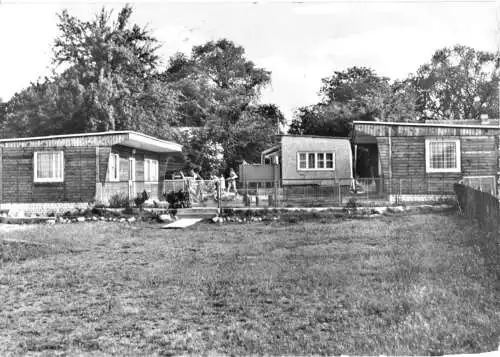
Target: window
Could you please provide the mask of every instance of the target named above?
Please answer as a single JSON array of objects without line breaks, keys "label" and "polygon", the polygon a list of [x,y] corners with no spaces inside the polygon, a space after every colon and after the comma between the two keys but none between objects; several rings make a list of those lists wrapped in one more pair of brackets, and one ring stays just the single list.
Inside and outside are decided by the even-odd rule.
[{"label": "window", "polygon": [[298,158],[299,165],[299,169],[306,169],[307,167],[307,157],[305,153],[299,153],[299,160]]},{"label": "window", "polygon": [[318,169],[322,169],[325,168],[324,161],[325,154],[323,153],[318,153],[317,156],[317,167]]},{"label": "window", "polygon": [[314,169],[316,166],[316,162],[315,158],[316,154],[314,153],[309,153],[308,156],[308,163],[307,168],[312,169]]},{"label": "window", "polygon": [[64,182],[64,157],[62,151],[44,151],[40,152],[34,152],[34,182]]},{"label": "window", "polygon": [[460,161],[460,141],[457,139],[448,140],[432,139],[426,139],[426,172],[461,172]]},{"label": "window", "polygon": [[306,153],[302,152],[297,154],[297,168],[299,171],[322,170],[328,170],[330,171],[335,170],[335,153],[331,152],[310,152]]},{"label": "window", "polygon": [[326,163],[325,168],[328,169],[334,169],[334,154],[332,153],[326,153]]},{"label": "window", "polygon": [[118,154],[111,154],[109,159],[108,172],[109,181],[119,181],[119,169],[120,163]]},{"label": "window", "polygon": [[157,182],[158,180],[158,161],[156,160],[149,159],[145,159],[145,168],[144,173],[146,182]]},{"label": "window", "polygon": [[129,158],[129,181],[135,181],[136,179],[136,162],[135,158],[131,158],[133,157]]}]

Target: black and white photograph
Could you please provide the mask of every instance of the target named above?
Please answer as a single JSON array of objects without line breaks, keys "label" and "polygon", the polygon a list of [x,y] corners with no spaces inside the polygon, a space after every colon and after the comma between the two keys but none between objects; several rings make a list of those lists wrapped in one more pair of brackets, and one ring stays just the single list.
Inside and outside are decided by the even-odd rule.
[{"label": "black and white photograph", "polygon": [[487,0],[231,1],[0,0],[0,356],[449,356],[500,356],[500,2]]}]

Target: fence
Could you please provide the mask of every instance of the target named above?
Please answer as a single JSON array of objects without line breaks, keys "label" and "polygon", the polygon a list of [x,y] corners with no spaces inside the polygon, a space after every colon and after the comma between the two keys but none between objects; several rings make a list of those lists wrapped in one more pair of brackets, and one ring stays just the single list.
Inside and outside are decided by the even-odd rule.
[{"label": "fence", "polygon": [[344,205],[350,200],[354,199],[363,205],[368,206],[381,205],[389,202],[396,203],[416,201],[434,201],[454,196],[453,181],[445,177],[422,179],[410,178],[400,179],[366,178],[354,180],[348,179],[286,179],[286,185],[282,185],[279,181],[245,182],[236,182],[236,193],[233,187],[228,193],[228,187],[222,189],[220,195],[217,195],[216,186],[221,181],[203,180],[165,180],[163,186],[163,193],[176,192],[182,190],[189,192],[191,204],[195,206],[219,206],[226,207],[323,207]]},{"label": "fence", "polygon": [[151,198],[156,199],[161,199],[162,193],[160,190],[160,184],[156,182],[134,181],[109,181],[103,183],[96,195],[98,199],[102,202],[108,202],[115,196],[120,196],[125,198],[129,200],[133,200],[136,196],[144,191],[148,193]]},{"label": "fence", "polygon": [[484,265],[494,276],[494,281],[500,281],[500,236],[499,231],[500,225],[499,221],[500,217],[500,207],[498,198],[490,194],[462,184],[455,184],[454,189],[460,208],[460,212],[467,217],[478,222],[480,229],[486,234],[476,234],[469,238],[473,244],[479,246],[479,250],[484,259]]},{"label": "fence", "polygon": [[477,221],[482,229],[488,232],[493,232],[497,234],[500,227],[499,219],[500,217],[500,207],[498,198],[487,192],[483,192],[472,187],[461,184],[454,184],[454,189],[461,212],[466,216]]}]

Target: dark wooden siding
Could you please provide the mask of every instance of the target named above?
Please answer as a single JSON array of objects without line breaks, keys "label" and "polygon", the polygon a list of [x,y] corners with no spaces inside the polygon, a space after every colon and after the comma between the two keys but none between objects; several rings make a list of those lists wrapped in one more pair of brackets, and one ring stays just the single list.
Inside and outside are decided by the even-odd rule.
[{"label": "dark wooden siding", "polygon": [[355,136],[366,136],[385,137],[390,136],[394,137],[399,136],[411,137],[420,136],[485,136],[499,135],[500,128],[490,127],[486,128],[474,127],[453,127],[431,126],[422,125],[422,126],[389,125],[375,124],[364,124],[354,123]]},{"label": "dark wooden siding", "polygon": [[[402,182],[406,184],[410,182],[425,181],[426,189],[438,191],[440,187],[448,187],[465,176],[496,176],[498,171],[498,136],[493,134],[495,130],[490,130],[492,134],[484,135],[487,131],[483,129],[468,130],[444,128],[397,127],[393,128],[386,127],[367,126],[370,133],[380,135],[376,137],[378,145],[381,168],[381,176],[387,179],[391,179],[397,185]],[[426,173],[425,139],[443,138],[460,139],[461,173]],[[457,135],[443,135],[453,133]],[[391,134],[386,136],[381,134]]]},{"label": "dark wooden siding", "polygon": [[[109,156],[111,152],[120,154],[120,181],[128,181],[129,158],[132,154],[132,148],[119,145],[111,147],[102,146],[96,147],[92,146],[86,147],[50,147],[46,146],[38,147],[33,146],[27,147],[0,147],[0,203],[32,203],[55,202],[89,202],[95,200],[96,188],[96,182],[107,183]],[[34,166],[33,159],[35,151],[53,151],[64,151],[64,181],[51,183],[34,183]],[[149,158],[159,160],[159,181],[163,181],[165,170],[178,169],[185,165],[181,154],[160,154],[141,150],[137,150],[133,156],[136,160],[136,181],[144,181],[144,159]]]},{"label": "dark wooden siding", "polygon": [[[26,147],[22,148],[2,148],[2,171],[1,182],[2,202],[34,203],[51,202],[78,202],[93,201],[95,194],[96,166],[96,152],[94,147],[53,148],[49,147]],[[64,153],[64,182],[56,183],[34,183],[34,168],[33,159],[35,151],[51,151],[61,149]]]},{"label": "dark wooden siding", "polygon": [[[129,158],[135,158],[136,172],[136,181],[144,181],[144,163],[145,159],[152,159],[160,161],[162,155],[166,155],[137,149],[134,154],[132,148],[120,145],[116,145],[111,148],[111,153],[118,154],[120,158],[120,181],[128,181],[129,177]],[[159,172],[159,179],[163,179],[161,172]],[[106,166],[108,163],[109,153],[106,159]]]}]

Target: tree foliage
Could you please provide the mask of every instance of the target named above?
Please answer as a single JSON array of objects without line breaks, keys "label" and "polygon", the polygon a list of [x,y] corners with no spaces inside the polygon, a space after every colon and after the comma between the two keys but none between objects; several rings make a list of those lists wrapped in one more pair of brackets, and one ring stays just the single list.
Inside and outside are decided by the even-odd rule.
[{"label": "tree foliage", "polygon": [[82,21],[65,11],[59,14],[59,35],[54,42],[53,53],[53,62],[55,66],[62,66],[66,68],[62,73],[33,84],[18,94],[10,101],[6,121],[8,135],[35,135],[132,129],[162,137],[170,137],[169,125],[177,122],[177,110],[178,92],[159,77],[156,72],[159,61],[156,51],[158,47],[157,42],[145,28],[130,24],[132,8],[126,4],[112,22],[112,13],[103,9],[90,21]]},{"label": "tree foliage", "polygon": [[410,121],[415,118],[415,92],[409,82],[395,82],[391,84],[387,77],[378,76],[373,69],[362,67],[352,67],[342,71],[335,71],[333,75],[322,79],[322,86],[319,92],[322,98],[319,103],[297,109],[288,133],[303,135],[346,136],[350,134],[353,120]]},{"label": "tree foliage", "polygon": [[497,58],[493,53],[476,50],[470,47],[457,45],[451,48],[444,48],[436,51],[429,62],[421,66],[415,75],[410,78],[417,92],[417,109],[426,119],[477,119],[482,114],[487,114],[491,117],[498,117],[498,67]]},{"label": "tree foliage", "polygon": [[[187,147],[205,148],[201,155],[190,155],[193,164],[202,166],[205,171],[210,170],[205,163],[211,162],[212,168],[227,169],[242,161],[257,161],[261,150],[269,146],[280,125],[284,123],[284,116],[275,105],[261,105],[257,104],[262,88],[270,83],[270,72],[258,67],[245,57],[245,52],[243,48],[226,39],[210,41],[202,45],[193,47],[190,57],[178,54],[170,58],[169,65],[163,76],[169,83],[181,93],[180,116],[179,125],[202,127],[204,139],[194,136],[186,143]],[[218,162],[213,161],[215,146],[218,150]],[[212,149],[208,149],[203,143],[209,145]]]}]

